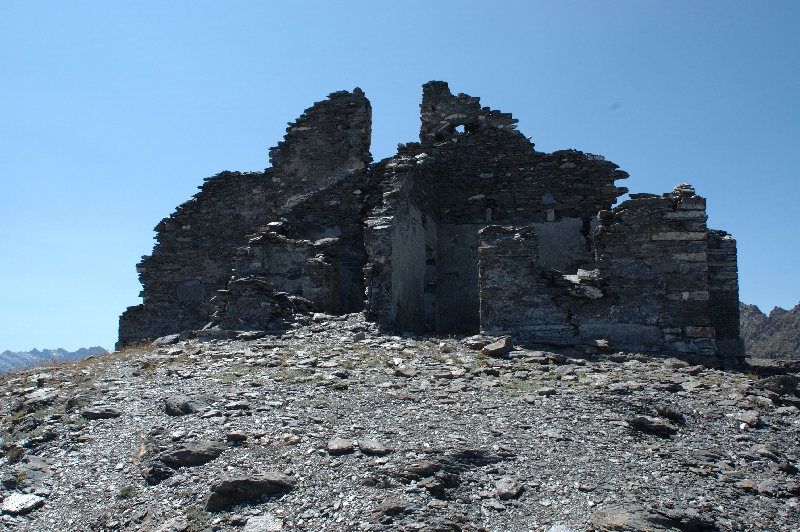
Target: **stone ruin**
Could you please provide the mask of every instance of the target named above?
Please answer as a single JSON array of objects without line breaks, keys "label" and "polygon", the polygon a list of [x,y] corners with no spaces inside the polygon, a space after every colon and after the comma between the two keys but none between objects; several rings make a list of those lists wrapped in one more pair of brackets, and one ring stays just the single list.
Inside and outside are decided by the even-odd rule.
[{"label": "stone ruin", "polygon": [[120,318],[118,347],[150,338],[190,331],[265,331],[285,329],[297,313],[316,312],[338,315],[357,312],[386,328],[413,333],[511,335],[518,343],[590,346],[694,356],[741,357],[736,242],[725,232],[706,228],[706,201],[685,183],[664,194],[637,194],[611,208],[627,190],[614,184],[629,175],[601,156],[572,150],[542,153],[518,130],[512,115],[481,106],[478,97],[451,93],[446,83],[435,81],[423,85],[420,140],[399,145],[397,155],[373,164],[370,152],[372,106],[361,90],[335,92],[305,111],[270,152],[271,167],[262,172],[223,172],[206,179],[199,193],[158,224],[155,249],[138,264],[144,303],[128,308]]}]

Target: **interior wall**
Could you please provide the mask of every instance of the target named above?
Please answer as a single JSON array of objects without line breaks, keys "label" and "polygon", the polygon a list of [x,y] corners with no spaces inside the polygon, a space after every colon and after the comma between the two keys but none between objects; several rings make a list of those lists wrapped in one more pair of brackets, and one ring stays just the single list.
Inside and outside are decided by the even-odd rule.
[{"label": "interior wall", "polygon": [[423,225],[425,233],[425,269],[424,288],[425,330],[433,332],[437,330],[437,303],[436,299],[438,287],[437,271],[438,265],[438,227],[431,217],[423,215]]},{"label": "interior wall", "polygon": [[588,239],[583,233],[583,220],[579,218],[563,218],[555,221],[529,224],[534,227],[538,237],[540,265],[545,268],[553,268],[568,274],[575,273],[579,267],[594,264],[594,254]]},{"label": "interior wall", "polygon": [[480,326],[480,304],[478,274],[478,262],[479,232],[486,224],[440,225],[438,227],[438,253],[436,294],[437,318],[437,331],[443,333],[478,333]]},{"label": "interior wall", "polygon": [[425,229],[422,222],[423,216],[420,210],[412,204],[408,203],[395,215],[392,230],[392,248],[391,257],[392,279],[391,288],[392,292],[390,320],[396,328],[406,332],[423,333],[425,329],[425,310],[424,299],[426,260],[425,245]]}]

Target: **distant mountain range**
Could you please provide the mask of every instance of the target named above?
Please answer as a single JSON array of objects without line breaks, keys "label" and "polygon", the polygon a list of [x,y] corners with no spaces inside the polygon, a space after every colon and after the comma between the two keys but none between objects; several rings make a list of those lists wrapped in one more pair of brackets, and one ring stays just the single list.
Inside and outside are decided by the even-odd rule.
[{"label": "distant mountain range", "polygon": [[87,348],[81,348],[73,352],[69,352],[62,348],[41,350],[36,349],[26,352],[12,352],[8,350],[0,353],[0,374],[18,370],[28,367],[47,363],[79,360],[92,356],[104,355],[110,353],[105,349],[98,346]]},{"label": "distant mountain range", "polygon": [[766,316],[757,306],[740,303],[740,332],[745,344],[745,350],[748,357],[759,358],[784,359],[800,359],[800,303],[789,311],[776,307]]}]

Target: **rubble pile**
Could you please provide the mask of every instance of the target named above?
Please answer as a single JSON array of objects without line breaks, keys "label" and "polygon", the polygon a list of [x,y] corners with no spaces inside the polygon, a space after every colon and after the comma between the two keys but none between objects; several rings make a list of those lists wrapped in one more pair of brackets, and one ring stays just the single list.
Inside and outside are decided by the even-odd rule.
[{"label": "rubble pile", "polygon": [[264,530],[465,531],[532,530],[550,532],[601,530],[795,530],[800,519],[798,367],[782,365],[724,370],[713,356],[702,366],[674,358],[588,346],[565,348],[517,344],[508,337],[437,337],[384,334],[358,314],[333,317],[320,314],[298,314],[293,325],[280,334],[266,335],[246,331],[204,341],[173,336],[135,345],[102,358],[16,372],[0,380],[2,435],[0,450],[0,527],[15,531],[98,530],[257,531]]}]

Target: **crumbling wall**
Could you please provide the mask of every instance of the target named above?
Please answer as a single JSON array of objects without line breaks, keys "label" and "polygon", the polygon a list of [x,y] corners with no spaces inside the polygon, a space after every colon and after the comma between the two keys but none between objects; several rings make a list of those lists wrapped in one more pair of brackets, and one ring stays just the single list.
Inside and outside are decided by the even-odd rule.
[{"label": "crumbling wall", "polygon": [[432,251],[437,247],[438,233],[436,225],[426,212],[430,208],[415,188],[414,172],[418,161],[412,158],[396,157],[382,163],[377,170],[381,177],[382,203],[370,212],[365,222],[365,244],[367,256],[364,280],[367,297],[367,313],[370,318],[382,324],[391,325],[402,330],[420,333],[431,327],[432,312],[431,289],[435,294],[435,281],[431,279],[430,262],[436,260],[436,254]]},{"label": "crumbling wall", "polygon": [[481,331],[487,334],[515,334],[521,341],[595,345],[601,340],[609,341],[613,348],[695,355],[741,356],[738,332],[736,257],[735,241],[725,232],[706,230],[705,198],[698,197],[689,185],[681,184],[672,193],[661,195],[635,194],[612,211],[601,211],[594,239],[597,269],[591,270],[578,269],[577,274],[566,274],[543,265],[539,259],[540,247],[535,227],[491,226],[481,230],[480,265]]},{"label": "crumbling wall", "polygon": [[240,248],[235,263],[235,275],[241,277],[255,277],[263,279],[274,286],[276,290],[303,297],[313,302],[316,311],[338,314],[340,310],[339,278],[340,262],[340,242],[338,238],[326,238],[315,241],[291,239],[270,230],[264,230],[251,237],[247,246]]},{"label": "crumbling wall", "polygon": [[355,312],[363,309],[363,267],[366,261],[364,244],[363,219],[379,198],[374,196],[375,185],[368,182],[369,166],[372,161],[370,152],[372,111],[370,103],[358,87],[351,93],[342,91],[331,94],[328,100],[316,104],[288,128],[286,139],[270,152],[272,164],[279,172],[280,185],[285,191],[285,201],[280,210],[283,223],[277,231],[293,239],[314,241],[332,237],[339,239],[338,286],[339,301],[336,306],[341,312]]},{"label": "crumbling wall", "polygon": [[[145,256],[137,267],[143,287],[143,303],[127,310],[120,318],[120,345],[167,334],[201,328],[211,321],[216,308],[210,301],[219,290],[225,290],[235,267],[239,248],[247,246],[249,236],[271,223],[277,224],[290,238],[318,240],[314,232],[340,234],[338,286],[345,282],[345,309],[359,310],[362,303],[360,271],[364,261],[363,237],[359,216],[363,209],[363,200],[353,193],[365,182],[370,161],[371,107],[360,88],[351,92],[339,91],[306,110],[296,122],[289,124],[285,138],[269,152],[273,167],[261,173],[224,172],[207,180],[199,193],[156,227],[158,241],[151,256]],[[343,309],[341,297],[338,306],[327,307]]]},{"label": "crumbling wall", "polygon": [[660,350],[706,355],[715,353],[714,336],[709,310],[706,213],[705,199],[697,196],[689,185],[678,185],[672,193],[657,196],[649,194],[635,194],[612,211],[601,211],[598,216],[600,225],[594,232],[598,271],[606,283],[604,290],[608,307],[574,316],[583,337],[609,339],[613,345],[628,349]]},{"label": "crumbling wall", "polygon": [[[544,266],[574,272],[581,268],[593,268],[594,259],[590,237],[592,220],[598,210],[607,209],[628,189],[615,187],[615,181],[627,178],[627,174],[601,157],[570,150],[548,154],[536,152],[533,143],[516,130],[516,120],[510,114],[482,107],[479,99],[462,94],[453,96],[445,82],[431,82],[423,86],[420,141],[400,145],[396,156],[381,163],[380,168],[405,168],[405,178],[411,199],[437,227],[436,245],[429,250],[428,264],[436,271],[427,273],[425,302],[427,328],[438,332],[475,333],[480,327],[478,267],[479,230],[490,224],[536,225],[546,246],[541,255]],[[382,306],[396,304],[388,294],[379,297],[376,291],[385,289],[373,283],[373,315],[390,320],[394,313]],[[391,264],[370,265],[370,279]],[[391,197],[392,179],[383,179],[384,195]],[[394,272],[396,285],[406,275],[398,270]],[[410,280],[403,286],[418,285],[418,280]],[[366,239],[374,241],[378,236],[374,232]],[[384,223],[374,223],[371,227],[383,227]],[[415,315],[419,306],[413,305]],[[436,323],[431,327],[432,315]]]},{"label": "crumbling wall", "polygon": [[286,321],[296,313],[313,311],[314,307],[310,301],[304,298],[277,291],[272,283],[261,277],[234,277],[228,283],[226,289],[217,291],[211,302],[216,308],[211,317],[214,324],[219,328],[225,330],[278,330],[286,327]]},{"label": "crumbling wall", "polygon": [[613,347],[701,355],[739,356],[736,243],[727,233],[706,229],[705,201],[686,184],[665,195],[635,194],[612,211],[611,207],[626,190],[614,183],[629,176],[603,157],[571,150],[542,154],[516,128],[516,118],[482,106],[479,99],[464,94],[452,95],[446,83],[433,81],[423,86],[420,141],[399,145],[397,155],[373,165],[370,153],[371,106],[361,90],[337,92],[313,106],[287,128],[285,139],[269,152],[273,167],[262,173],[225,172],[207,180],[199,193],[158,226],[158,244],[139,266],[144,304],[128,309],[120,319],[120,344],[209,325],[227,328],[279,328],[295,312],[321,311],[335,314],[366,309],[368,319],[398,329],[415,332],[513,334],[523,341],[575,344],[609,340]]},{"label": "crumbling wall", "polygon": [[556,295],[561,293],[545,275],[539,260],[538,239],[534,227],[493,226],[484,227],[480,232],[479,264],[481,333],[491,335],[511,334],[521,341],[555,341],[564,342],[575,341],[576,329],[569,322],[569,312],[556,303]]},{"label": "crumbling wall", "polygon": [[137,268],[143,288],[140,294],[144,302],[126,310],[120,318],[119,345],[182,331],[202,328],[209,322],[215,309],[210,300],[217,290],[225,289],[230,277],[237,246],[243,245],[254,227],[271,221],[275,218],[265,206],[267,198],[277,193],[272,180],[272,172],[223,172],[205,180],[199,192],[156,226],[156,244],[151,255],[143,257]]},{"label": "crumbling wall", "polygon": [[372,159],[369,150],[371,139],[371,106],[361,89],[357,88],[352,92],[340,91],[330,94],[327,100],[316,103],[308,109],[294,122],[288,124],[287,133],[283,140],[270,150],[270,161],[275,171],[273,179],[283,193],[276,199],[275,206],[278,213],[285,214],[311,197],[329,189],[344,180],[364,175]]},{"label": "crumbling wall", "polygon": [[628,178],[628,174],[602,157],[571,150],[560,151],[548,154],[535,151],[533,143],[516,129],[517,120],[512,115],[480,106],[480,99],[463,94],[453,96],[445,82],[429,82],[422,87],[420,144],[410,143],[404,147],[423,155],[420,178],[436,210],[434,214],[439,223],[470,224],[525,224],[565,218],[574,218],[589,221],[598,211],[610,208],[627,189],[615,186],[615,181]]},{"label": "crumbling wall", "polygon": [[728,357],[744,357],[744,347],[740,337],[740,326],[738,282],[737,251],[736,242],[727,232],[716,230],[708,230],[707,248],[709,275],[709,302],[711,322],[716,334],[716,346],[718,354]]}]

